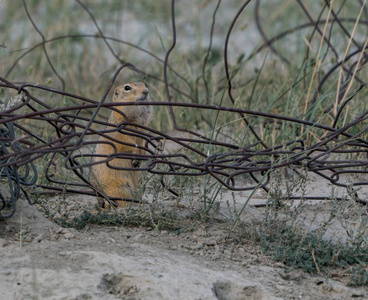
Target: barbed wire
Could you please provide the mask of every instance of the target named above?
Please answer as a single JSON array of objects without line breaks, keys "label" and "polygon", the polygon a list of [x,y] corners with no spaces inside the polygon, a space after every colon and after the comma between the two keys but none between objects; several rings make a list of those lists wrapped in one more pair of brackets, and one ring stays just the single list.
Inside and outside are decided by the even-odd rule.
[{"label": "barbed wire", "polygon": [[[308,22],[268,38],[262,26],[260,12],[261,0],[255,2],[255,19],[264,43],[254,52],[253,56],[268,48],[288,65],[289,61],[272,46],[275,42],[305,28],[313,28],[313,34],[319,34],[335,58],[335,62],[318,81],[318,85],[309,105],[313,106],[319,99],[320,94],[330,76],[342,70],[344,77],[339,87],[337,100],[338,110],[334,113],[331,107],[324,109],[333,119],[331,127],[313,120],[309,112],[304,119],[248,109],[237,108],[231,91],[235,88],[229,62],[229,43],[234,26],[250,1],[246,1],[239,9],[230,24],[225,37],[223,72],[227,82],[217,90],[226,90],[233,107],[208,104],[209,94],[208,81],[202,76],[207,96],[206,104],[201,104],[189,94],[170,83],[168,70],[193,92],[193,86],[168,63],[171,53],[176,46],[175,3],[171,0],[172,42],[163,59],[137,45],[112,37],[105,36],[88,7],[79,1],[76,2],[87,12],[98,31],[98,35],[67,35],[46,39],[33,20],[24,1],[27,16],[43,41],[30,48],[17,58],[4,77],[0,77],[0,89],[16,91],[17,96],[6,104],[1,102],[0,123],[1,178],[9,192],[0,191],[0,219],[14,215],[16,205],[15,200],[20,197],[23,185],[38,187],[45,189],[106,197],[89,183],[88,176],[90,167],[98,162],[92,162],[93,150],[101,136],[108,137],[108,133],[116,132],[137,137],[145,141],[141,148],[145,154],[119,153],[114,145],[123,141],[103,141],[115,149],[114,153],[105,156],[103,163],[109,164],[114,159],[128,159],[146,163],[137,168],[119,168],[123,170],[138,170],[160,175],[187,176],[200,176],[209,175],[230,190],[243,191],[261,188],[268,192],[272,170],[285,167],[298,172],[301,168],[337,186],[347,188],[356,201],[367,204],[367,199],[359,197],[354,187],[368,184],[368,180],[347,183],[341,176],[348,174],[367,174],[368,142],[366,138],[368,111],[362,112],[340,128],[338,126],[342,113],[353,99],[365,90],[367,82],[358,74],[367,63],[366,46],[350,36],[344,24],[357,21],[339,17],[342,7],[336,10],[331,9],[327,0],[323,9],[330,9],[333,17],[329,19],[322,19],[322,12],[316,21],[300,1],[296,1],[307,17]],[[47,52],[45,44],[74,37],[102,39],[112,54],[121,64],[112,77],[100,100],[96,101],[67,91],[67,87],[61,75],[57,73]],[[197,109],[201,111],[224,112],[235,115],[242,120],[252,135],[255,141],[248,145],[226,141],[206,135],[191,128],[180,128],[176,119],[174,107]],[[117,103],[105,102],[119,74],[128,68],[143,77],[149,77],[165,84],[166,101],[138,103]],[[186,132],[189,136],[171,135],[153,128],[125,121],[117,125],[95,119],[102,108],[118,111],[124,107],[133,105],[148,105],[168,108],[173,126],[177,132]],[[18,63],[38,47],[42,47],[52,71],[62,84],[61,90],[33,83],[16,83],[8,79]],[[311,145],[301,138],[288,141],[279,145],[268,145],[249,118],[259,118],[275,125],[285,122],[291,126],[302,125],[310,131],[318,130],[319,139]],[[149,55],[163,65],[163,79],[149,74],[120,58],[110,45],[110,41],[126,44]],[[352,41],[350,54],[341,55],[330,37],[325,35],[320,27],[327,23],[337,28]],[[58,107],[50,106],[44,99],[50,99],[53,95],[61,95],[73,100],[73,105]],[[217,12],[221,4],[219,0],[213,13],[210,40],[202,68],[204,74],[212,44],[212,37]],[[68,181],[57,178],[55,168],[62,165],[65,171],[74,173],[79,180]],[[185,150],[175,153],[164,153],[162,143],[170,141]],[[38,167],[34,166],[37,160],[43,160],[44,171],[44,182],[40,182]],[[175,102],[172,98],[172,93],[181,94],[189,102]],[[351,80],[356,80],[360,86],[346,96]],[[40,128],[49,130],[49,138],[43,138]],[[244,183],[244,175],[249,175],[253,183]],[[368,20],[359,20],[359,25],[368,27]],[[302,197],[309,199],[326,199],[319,196]],[[208,152],[209,146],[216,147],[216,151]],[[139,202],[136,198],[122,200]],[[112,201],[123,199],[109,196]],[[288,198],[293,199],[300,197],[296,195]],[[95,128],[106,127],[102,131]],[[38,126],[26,126],[31,123]],[[43,91],[41,98],[38,91]],[[242,86],[247,82],[236,84]],[[322,59],[328,59],[326,54]],[[58,164],[61,159],[64,164]]]}]

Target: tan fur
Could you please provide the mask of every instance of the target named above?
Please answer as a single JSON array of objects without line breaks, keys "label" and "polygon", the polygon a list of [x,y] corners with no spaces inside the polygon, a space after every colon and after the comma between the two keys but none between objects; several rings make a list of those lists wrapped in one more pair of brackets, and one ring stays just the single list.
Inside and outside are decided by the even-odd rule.
[{"label": "tan fur", "polygon": [[[110,197],[127,198],[134,199],[137,185],[139,180],[140,171],[116,170],[111,168],[104,163],[92,165],[92,171],[89,177],[90,181],[96,189],[106,194]],[[153,116],[153,107],[144,105],[136,106],[121,106],[115,107],[123,113],[123,114],[113,111],[110,116],[108,122],[116,125],[124,121],[127,121],[146,126],[151,120]],[[134,83],[128,83],[117,87],[114,92],[113,102],[121,102],[150,101],[148,90],[144,84],[139,81]],[[127,143],[140,146],[144,145],[144,140],[138,137],[127,135],[115,131],[106,135],[112,138]],[[118,153],[125,153],[144,154],[145,151],[134,146],[129,146],[112,141],[104,137],[100,137],[99,142],[109,142],[114,144]],[[130,168],[134,167],[134,159],[125,159],[115,158],[109,162],[109,165],[124,168]],[[104,143],[98,143],[95,150],[95,154],[101,154],[108,155],[114,153],[114,149],[111,145]],[[126,207],[132,203],[128,201],[118,201],[120,207]],[[92,161],[94,162],[106,159],[102,157],[93,157]],[[127,126],[127,128],[140,129],[134,126]],[[126,90],[128,85],[132,89]],[[106,129],[113,129],[109,125]],[[128,120],[122,115],[125,115]]]}]

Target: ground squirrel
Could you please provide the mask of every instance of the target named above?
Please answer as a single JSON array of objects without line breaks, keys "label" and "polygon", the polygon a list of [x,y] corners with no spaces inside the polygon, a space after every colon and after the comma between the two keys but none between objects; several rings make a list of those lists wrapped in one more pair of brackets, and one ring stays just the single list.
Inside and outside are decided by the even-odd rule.
[{"label": "ground squirrel", "polygon": [[[92,185],[98,190],[106,194],[110,197],[127,198],[135,198],[135,192],[139,179],[140,171],[118,170],[111,168],[104,163],[92,165],[89,179]],[[101,136],[95,150],[95,155],[109,155],[115,152],[113,146],[105,142],[113,143],[117,150],[116,153],[125,153],[144,154],[145,151],[135,146],[136,145],[141,146],[144,144],[144,140],[138,137],[121,133],[117,131],[105,134],[112,138],[109,139]],[[127,121],[146,126],[151,120],[153,116],[153,107],[149,105],[128,105],[115,107],[123,113],[112,111],[108,121],[111,124],[117,125],[122,122]],[[150,101],[149,92],[144,83],[139,82],[129,83],[117,87],[114,92],[113,102],[129,102]],[[115,158],[108,163],[111,167],[130,168],[134,168],[140,165],[135,159],[129,159]],[[125,207],[132,203],[127,201],[118,201],[120,207]],[[93,163],[107,158],[95,156],[92,160]],[[131,146],[113,141],[113,139],[126,143],[134,145]],[[140,129],[134,126],[127,126],[121,129],[127,128]],[[112,129],[113,127],[107,125],[106,129]]]}]

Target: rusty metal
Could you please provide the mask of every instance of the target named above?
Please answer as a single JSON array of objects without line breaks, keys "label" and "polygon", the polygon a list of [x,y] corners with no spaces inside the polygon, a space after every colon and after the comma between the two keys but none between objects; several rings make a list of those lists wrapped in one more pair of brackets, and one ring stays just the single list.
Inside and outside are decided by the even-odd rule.
[{"label": "rusty metal", "polygon": [[[209,104],[209,87],[204,75],[202,76],[207,98],[202,105],[193,95],[194,87],[179,73],[170,66],[170,55],[176,44],[175,0],[171,2],[172,43],[163,60],[149,51],[129,42],[105,36],[87,6],[77,0],[78,4],[89,14],[100,35],[68,35],[46,39],[34,22],[24,1],[27,16],[42,39],[42,43],[35,45],[16,59],[4,78],[0,76],[0,89],[17,91],[18,101],[12,106],[1,105],[0,118],[0,168],[2,184],[9,192],[0,191],[0,218],[11,217],[15,211],[15,201],[25,190],[21,187],[25,185],[51,190],[103,196],[93,189],[88,181],[88,172],[93,154],[91,150],[98,142],[98,138],[113,130],[145,139],[145,155],[133,155],[129,153],[115,153],[106,157],[106,164],[115,157],[147,162],[139,170],[161,175],[186,176],[199,176],[210,175],[228,189],[236,191],[252,190],[259,187],[268,192],[271,170],[286,167],[296,171],[303,169],[335,185],[352,190],[356,201],[367,204],[367,199],[359,197],[354,187],[368,185],[368,179],[347,183],[341,179],[343,174],[368,174],[368,142],[366,138],[368,111],[362,112],[349,123],[339,128],[339,121],[350,101],[366,89],[367,81],[357,73],[367,64],[366,48],[355,39],[352,40],[352,49],[346,57],[334,46],[334,42],[327,36],[322,37],[334,55],[336,61],[321,77],[310,104],[315,105],[329,77],[337,72],[342,67],[344,78],[339,91],[337,115],[332,114],[330,106],[325,109],[334,118],[331,127],[312,119],[309,113],[302,119],[248,109]],[[121,63],[98,101],[67,92],[64,79],[56,71],[44,45],[55,41],[74,37],[103,39],[112,55]],[[203,135],[192,128],[179,128],[173,107],[192,108],[203,111],[225,112],[241,118],[256,141],[246,146]],[[96,119],[101,107],[115,110],[128,105],[150,105],[169,108],[172,121],[176,130],[190,133],[193,137],[178,137],[147,127],[134,124],[139,130],[128,128],[132,123],[124,122],[113,129],[95,130],[110,124]],[[166,100],[147,103],[111,103],[106,99],[120,72],[124,72],[127,68],[165,84]],[[37,47],[42,47],[51,69],[60,81],[62,89],[57,89],[30,83],[16,83],[8,79],[18,63]],[[321,27],[327,22],[332,26],[338,26],[343,34],[350,37],[344,25],[355,20],[338,17],[341,10],[333,11],[331,20],[323,20],[320,13],[316,22],[299,0],[295,1],[305,13],[308,22],[268,38],[263,28],[260,13],[260,0],[256,0],[255,19],[264,43],[252,56],[268,48],[287,63],[287,59],[279,54],[273,44],[299,30],[309,27],[322,36]],[[303,126],[311,131],[319,130],[320,140],[312,145],[301,139],[291,140],[279,145],[268,145],[260,136],[257,127],[247,120],[251,118],[261,120],[257,123],[276,125],[283,122],[289,126]],[[110,45],[110,41],[127,44],[147,54],[163,65],[163,77],[159,78],[146,73],[130,63],[124,63]],[[232,90],[249,82],[234,84],[230,69],[228,49],[232,31],[238,19],[251,1],[246,1],[239,9],[230,24],[225,39],[223,73],[226,81],[219,90],[227,89],[228,99],[235,105]],[[44,101],[52,95],[66,96],[74,101],[74,105],[63,107],[52,107]],[[161,141],[171,141],[186,150],[174,154],[157,151]],[[202,69],[205,74],[208,56],[211,51],[216,14],[221,4],[219,0],[213,13],[210,41]],[[341,103],[348,84],[353,76],[361,84]],[[61,167],[66,172],[74,173],[78,179],[71,181],[60,180],[56,175]],[[190,93],[170,83],[168,70],[181,81]],[[189,102],[174,102],[172,93],[183,95]],[[203,145],[217,147],[214,154],[202,149]],[[47,127],[50,132],[47,139],[42,136],[41,129]],[[42,159],[44,169],[41,175],[36,166]],[[242,178],[248,174],[253,182],[245,184]],[[368,27],[367,20],[361,20],[360,25]],[[326,198],[310,196],[305,199],[322,199]],[[353,70],[359,62],[359,69],[355,75]],[[325,9],[329,9],[329,2],[325,1]],[[289,199],[300,197],[296,194]],[[137,202],[137,199],[124,199]],[[175,190],[169,190],[176,195]]]}]

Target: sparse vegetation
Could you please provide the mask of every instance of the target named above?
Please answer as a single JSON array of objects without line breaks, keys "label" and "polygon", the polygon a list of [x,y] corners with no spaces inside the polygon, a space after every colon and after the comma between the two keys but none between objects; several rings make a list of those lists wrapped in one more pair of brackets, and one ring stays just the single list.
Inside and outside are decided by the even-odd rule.
[{"label": "sparse vegetation", "polygon": [[300,268],[309,273],[323,275],[331,278],[332,274],[336,277],[341,277],[348,285],[357,286],[368,284],[367,269],[368,258],[367,257],[367,243],[357,244],[352,245],[348,244],[337,243],[328,239],[324,239],[319,232],[308,232],[308,230],[292,225],[277,221],[266,221],[266,222],[254,224],[251,229],[246,231],[248,240],[250,238],[261,246],[262,251],[273,259],[293,268]]}]

